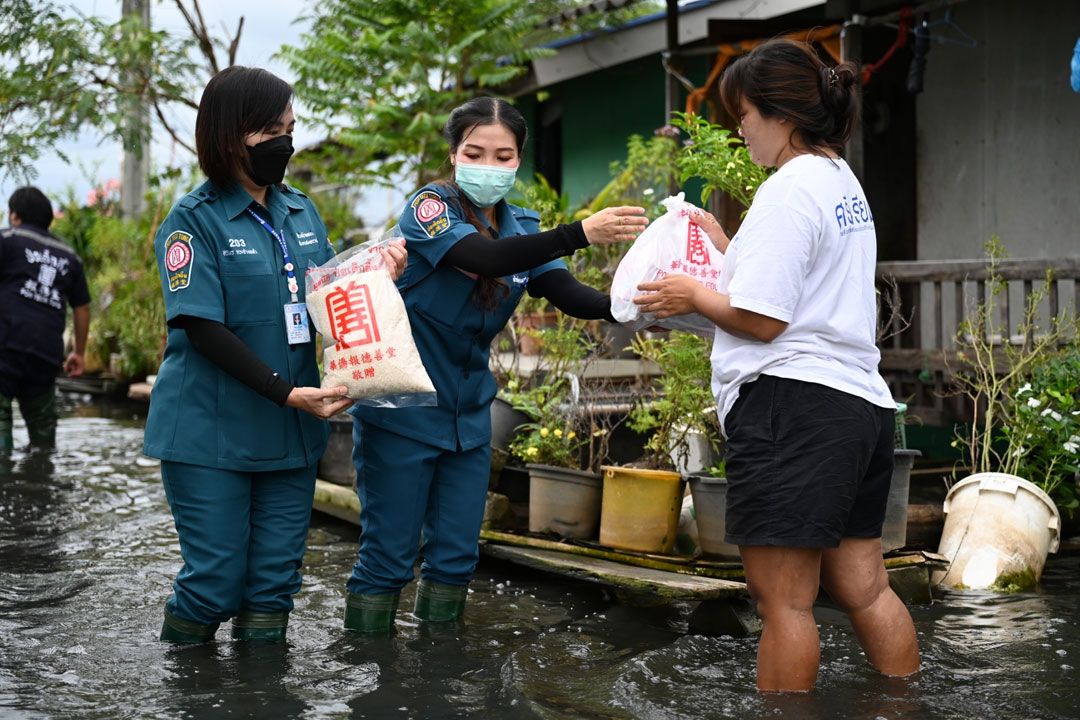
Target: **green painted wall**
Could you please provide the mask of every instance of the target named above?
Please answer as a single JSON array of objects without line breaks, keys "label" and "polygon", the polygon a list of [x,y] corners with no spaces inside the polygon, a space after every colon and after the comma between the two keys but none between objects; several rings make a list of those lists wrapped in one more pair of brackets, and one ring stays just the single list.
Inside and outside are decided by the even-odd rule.
[{"label": "green painted wall", "polygon": [[[545,103],[559,103],[562,107],[562,191],[569,193],[571,207],[591,199],[610,179],[610,163],[625,159],[627,138],[633,134],[649,136],[664,123],[665,89],[664,73],[658,54],[575,78],[544,89]],[[517,103],[528,121],[534,137],[530,142],[518,177],[527,181],[532,179],[534,171],[535,135],[540,129],[539,113],[541,105],[535,95],[519,97]],[[688,59],[685,74],[695,84],[704,83],[711,58],[699,56]],[[687,188],[688,197],[697,202],[699,187],[696,183],[693,188]],[[680,109],[684,106],[686,94],[684,90],[680,96]]]}]

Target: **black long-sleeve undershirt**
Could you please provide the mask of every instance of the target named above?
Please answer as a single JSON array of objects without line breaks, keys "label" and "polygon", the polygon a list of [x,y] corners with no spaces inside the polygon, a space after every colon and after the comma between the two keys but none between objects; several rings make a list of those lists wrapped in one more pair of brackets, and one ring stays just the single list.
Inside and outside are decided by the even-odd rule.
[{"label": "black long-sleeve undershirt", "polygon": [[182,328],[194,348],[220,369],[264,397],[283,407],[294,386],[284,379],[257,357],[250,347],[220,322],[191,316],[180,316],[169,323],[174,327]]},{"label": "black long-sleeve undershirt", "polygon": [[562,225],[548,231],[527,235],[505,237],[495,240],[478,233],[473,233],[461,239],[448,250],[440,262],[485,277],[501,277],[527,271],[552,260],[572,254],[575,250],[587,247],[589,243],[580,222]]},{"label": "black long-sleeve undershirt", "polygon": [[603,319],[609,322],[617,322],[611,313],[611,302],[609,296],[575,279],[567,270],[558,269],[545,272],[529,282],[527,288],[530,295],[534,297],[544,297],[558,309],[571,316],[583,319]]},{"label": "black long-sleeve undershirt", "polygon": [[[580,221],[567,225],[561,225],[551,230],[535,234],[507,237],[494,240],[479,233],[473,233],[459,240],[443,257],[441,262],[475,274],[487,277],[498,277],[526,271],[550,261],[572,254],[575,250],[587,247],[588,242]],[[604,319],[615,322],[610,312],[610,297],[577,281],[566,270],[554,270],[545,273],[530,282],[528,290],[533,297],[545,297],[557,308],[570,315],[584,319]]]}]

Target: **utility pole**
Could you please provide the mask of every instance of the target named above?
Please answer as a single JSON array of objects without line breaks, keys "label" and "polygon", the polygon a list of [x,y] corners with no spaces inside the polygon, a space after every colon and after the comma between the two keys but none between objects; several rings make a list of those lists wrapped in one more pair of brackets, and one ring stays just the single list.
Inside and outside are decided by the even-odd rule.
[{"label": "utility pole", "polygon": [[[841,60],[854,62],[857,68],[861,68],[863,56],[863,31],[865,18],[858,13],[860,6],[859,0],[851,0],[841,32]],[[860,109],[859,118],[846,145],[845,158],[849,166],[860,182],[864,182],[865,156],[863,125],[863,92],[861,80],[857,80],[855,87],[856,101]]]},{"label": "utility pole", "polygon": [[[679,69],[680,65],[677,55],[679,44],[679,19],[678,0],[666,0],[666,22],[667,62],[671,68]],[[665,71],[665,124],[671,123],[672,114],[679,109],[679,86],[677,80],[670,71]]]},{"label": "utility pole", "polygon": [[[150,164],[150,132],[149,109],[145,101],[132,93],[125,111],[126,136],[121,173],[121,213],[124,218],[133,218],[145,210],[145,196]],[[150,0],[123,0],[122,9],[124,20],[137,17],[146,29],[150,27]],[[133,90],[141,80],[137,68],[126,68],[123,85]]]}]

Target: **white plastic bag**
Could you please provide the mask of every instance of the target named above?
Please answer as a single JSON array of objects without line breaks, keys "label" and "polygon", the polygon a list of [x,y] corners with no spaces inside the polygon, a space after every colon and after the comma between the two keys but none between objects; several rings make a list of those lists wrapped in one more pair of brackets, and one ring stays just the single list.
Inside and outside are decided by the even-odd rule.
[{"label": "white plastic bag", "polygon": [[308,268],[306,275],[306,303],[313,326],[323,335],[323,388],[345,385],[349,388],[347,395],[362,405],[395,408],[437,404],[436,391],[423,365],[414,341],[404,302],[390,275],[379,249],[401,236],[396,226],[382,237],[349,249],[321,266]]},{"label": "white plastic bag", "polygon": [[611,285],[611,312],[615,319],[638,330],[655,325],[669,329],[684,330],[711,337],[716,327],[710,320],[696,313],[658,320],[650,313],[642,313],[632,299],[641,295],[638,285],[660,279],[669,275],[688,275],[709,289],[716,290],[723,257],[700,226],[688,220],[692,214],[701,213],[700,209],[684,200],[684,193],[662,200],[666,213],[650,224],[637,239],[620,262]]}]

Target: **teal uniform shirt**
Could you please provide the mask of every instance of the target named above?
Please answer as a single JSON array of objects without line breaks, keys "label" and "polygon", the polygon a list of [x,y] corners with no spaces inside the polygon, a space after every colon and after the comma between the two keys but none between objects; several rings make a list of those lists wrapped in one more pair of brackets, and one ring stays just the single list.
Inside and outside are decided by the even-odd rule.
[{"label": "teal uniform shirt", "polygon": [[[246,210],[251,207],[284,236],[300,285],[297,301],[304,302],[304,271],[311,265],[323,264],[333,256],[326,228],[309,198],[289,186],[269,187],[267,198],[269,216],[239,184],[224,191],[208,181],[178,201],[158,230],[154,243],[168,322],[182,315],[222,322],[264,362],[294,386],[319,386],[313,330],[311,343],[288,345],[283,306],[291,302],[279,243]],[[268,471],[311,466],[322,456],[328,436],[328,424],[297,409],[280,407],[218,368],[191,346],[184,329],[169,327],[164,357],[153,391],[145,435],[144,453],[164,460],[236,471]]]},{"label": "teal uniform shirt", "polygon": [[[445,254],[461,239],[479,230],[465,219],[456,190],[434,183],[420,189],[406,204],[398,223],[405,240],[409,263],[396,283],[402,294],[419,354],[438,394],[438,406],[393,409],[356,406],[351,412],[364,422],[449,451],[474,449],[490,443],[490,405],[498,388],[489,368],[489,351],[492,340],[506,325],[531,279],[551,270],[567,268],[562,260],[551,261],[525,272],[501,278],[509,292],[493,310],[482,310],[472,298],[477,279],[459,269],[439,264]],[[532,211],[501,201],[495,206],[499,238],[539,232],[539,215]],[[477,217],[488,227],[486,218],[480,213]]]}]

